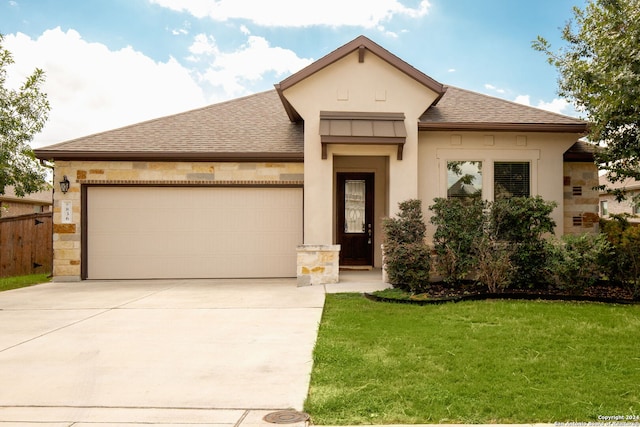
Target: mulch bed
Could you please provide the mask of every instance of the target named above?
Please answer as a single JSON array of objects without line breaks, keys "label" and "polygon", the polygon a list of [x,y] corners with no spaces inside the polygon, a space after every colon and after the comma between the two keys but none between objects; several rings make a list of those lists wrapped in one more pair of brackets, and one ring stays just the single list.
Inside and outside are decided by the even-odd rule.
[{"label": "mulch bed", "polygon": [[413,296],[409,299],[403,300],[392,298],[380,297],[376,295],[365,293],[366,298],[377,301],[416,304],[420,305],[475,300],[497,299],[548,300],[581,301],[598,302],[622,304],[639,304],[640,300],[633,298],[633,290],[628,288],[600,285],[592,286],[580,293],[572,293],[554,288],[542,289],[509,289],[503,292],[495,293],[488,292],[487,287],[474,283],[465,283],[457,287],[452,287],[446,284],[437,282],[432,284],[428,292]]}]

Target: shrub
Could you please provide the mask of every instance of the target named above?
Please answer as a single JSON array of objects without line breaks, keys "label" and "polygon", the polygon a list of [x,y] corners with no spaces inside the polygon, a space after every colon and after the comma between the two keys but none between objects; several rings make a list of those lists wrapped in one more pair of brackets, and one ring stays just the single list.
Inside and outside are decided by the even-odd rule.
[{"label": "shrub", "polygon": [[498,240],[508,242],[512,249],[511,261],[516,271],[520,285],[525,284],[529,287],[535,287],[544,284],[546,280],[546,268],[548,252],[548,246],[544,239],[544,234],[553,232],[555,224],[550,215],[557,203],[544,201],[539,195],[535,197],[519,197],[507,199],[499,199],[491,204],[491,222],[490,226],[494,231]]},{"label": "shrub", "polygon": [[427,245],[422,242],[414,242],[410,243],[391,243],[385,244],[385,263],[389,280],[393,286],[414,294],[425,292],[429,287],[430,251]]},{"label": "shrub", "polygon": [[385,218],[382,225],[385,238],[384,249],[386,270],[391,284],[402,289],[412,293],[424,292],[429,287],[430,251],[425,242],[426,228],[422,215],[421,200],[412,199],[399,204],[400,211],[396,218]]},{"label": "shrub", "polygon": [[623,254],[624,264],[626,267],[626,283],[631,286],[633,290],[633,295],[636,300],[640,297],[640,227],[632,226],[623,231],[619,248],[619,252]]},{"label": "shrub", "polygon": [[550,243],[549,270],[552,281],[558,288],[578,292],[596,284],[606,273],[606,259],[610,257],[614,247],[609,243],[604,235],[585,235],[567,235]]},{"label": "shrub", "polygon": [[474,244],[482,236],[484,219],[483,212],[487,203],[477,199],[470,199],[464,200],[457,198],[448,199],[442,198],[436,198],[430,208],[434,213],[430,222],[437,226],[433,239],[436,256],[436,269],[446,283],[451,284],[456,284],[468,277],[472,267],[476,264],[475,254],[473,250]]},{"label": "shrub", "polygon": [[608,274],[611,282],[632,288],[635,299],[640,298],[640,227],[631,225],[626,215],[612,215],[613,219],[608,221],[601,220],[601,228],[608,241],[613,247],[612,255],[608,257],[605,263],[605,268]]},{"label": "shrub", "polygon": [[511,246],[507,243],[498,241],[492,236],[487,234],[476,241],[474,247],[477,261],[476,268],[476,280],[487,287],[489,291],[494,293],[503,291],[510,285],[514,271],[514,267],[511,258],[513,252]]}]

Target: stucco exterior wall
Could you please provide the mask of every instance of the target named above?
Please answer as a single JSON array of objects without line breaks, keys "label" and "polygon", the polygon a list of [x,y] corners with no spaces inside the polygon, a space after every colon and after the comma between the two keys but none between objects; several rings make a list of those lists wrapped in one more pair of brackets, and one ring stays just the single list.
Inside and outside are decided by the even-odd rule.
[{"label": "stucco exterior wall", "polygon": [[530,171],[531,195],[539,195],[548,201],[554,201],[559,205],[551,214],[557,225],[555,234],[562,235],[564,231],[563,153],[573,145],[580,135],[573,134],[491,132],[421,132],[419,139],[420,158],[419,195],[423,202],[423,209],[426,222],[428,238],[432,238],[435,228],[430,223],[431,212],[428,208],[436,197],[447,197],[447,161],[482,161],[483,199],[494,200],[493,181],[493,163],[497,161],[530,162]]},{"label": "stucco exterior wall", "polygon": [[[418,146],[417,123],[419,117],[435,99],[437,94],[367,50],[363,62],[359,62],[359,52],[353,52],[284,91],[284,95],[305,121],[305,226],[304,235],[306,244],[332,244],[334,237],[333,214],[334,156],[381,156],[389,158],[387,210],[396,207],[398,202],[418,196]],[[327,159],[322,159],[321,139],[319,133],[320,111],[378,112],[393,113],[404,113],[407,136],[402,160],[397,159],[397,150],[395,146],[386,146],[335,144],[329,146]]]},{"label": "stucco exterior wall", "polygon": [[[234,183],[264,183],[275,184],[287,182],[303,182],[304,167],[302,163],[263,163],[181,162],[111,161],[56,161],[54,180],[53,230],[53,272],[54,280],[80,280],[81,272],[81,213],[81,184],[93,184],[121,185],[165,184],[178,185],[185,182],[191,185],[204,185]],[[59,189],[59,182],[65,174],[71,183],[69,191],[64,195]],[[71,215],[66,217],[63,222],[63,202],[71,202]]]},{"label": "stucco exterior wall", "polygon": [[599,216],[598,212],[599,192],[594,187],[598,186],[598,171],[596,165],[592,162],[568,162],[564,164],[564,173],[563,186],[565,206],[564,207],[564,234],[572,234],[595,233],[599,230]]}]

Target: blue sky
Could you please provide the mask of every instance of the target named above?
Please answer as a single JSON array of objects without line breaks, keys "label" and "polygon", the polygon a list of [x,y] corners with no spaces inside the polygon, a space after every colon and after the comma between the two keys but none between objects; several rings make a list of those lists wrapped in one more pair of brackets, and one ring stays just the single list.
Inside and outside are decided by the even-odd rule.
[{"label": "blue sky", "polygon": [[17,86],[36,66],[46,71],[46,88],[52,108],[49,121],[43,132],[34,139],[33,146],[37,147],[270,89],[276,83],[356,37],[363,34],[431,77],[443,83],[569,115],[576,115],[571,106],[557,96],[557,73],[542,54],[533,50],[530,45],[537,35],[545,36],[555,48],[561,47],[560,30],[573,15],[572,6],[585,7],[585,0],[199,0],[0,0],[0,33],[5,35],[4,46],[12,52],[16,64],[9,69],[9,85]]}]

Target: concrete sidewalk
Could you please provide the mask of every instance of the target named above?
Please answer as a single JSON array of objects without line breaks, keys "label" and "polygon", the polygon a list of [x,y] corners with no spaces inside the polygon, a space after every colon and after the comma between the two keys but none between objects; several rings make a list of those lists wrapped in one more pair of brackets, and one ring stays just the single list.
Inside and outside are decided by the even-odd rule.
[{"label": "concrete sidewalk", "polygon": [[374,273],[347,272],[343,283],[329,286],[296,287],[295,279],[224,280],[89,281],[76,283],[52,283],[0,293],[0,427],[19,426],[119,426],[154,424],[169,426],[234,426],[273,425],[262,420],[263,415],[282,409],[301,410],[308,389],[313,350],[326,292],[369,291],[385,287]]}]

